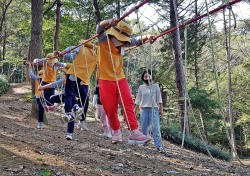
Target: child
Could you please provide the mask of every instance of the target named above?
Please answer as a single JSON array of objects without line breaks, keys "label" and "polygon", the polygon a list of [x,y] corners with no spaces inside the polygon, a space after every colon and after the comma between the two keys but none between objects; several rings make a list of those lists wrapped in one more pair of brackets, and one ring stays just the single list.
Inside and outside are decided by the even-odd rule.
[{"label": "child", "polygon": [[[45,109],[53,111],[55,108],[54,103],[64,103],[64,96],[65,96],[64,92],[60,94],[52,95],[50,98],[50,102],[53,104],[50,106],[45,105]],[[53,88],[60,87],[64,84],[66,83],[66,77],[64,77],[58,80],[58,81],[47,84],[43,86],[39,86],[38,90],[43,90]],[[76,110],[74,115],[77,119],[78,118],[82,115],[83,111],[83,109],[78,106],[78,103],[74,105]],[[72,65],[73,64],[67,63],[62,71],[63,71],[66,76],[67,72]]]},{"label": "child", "polygon": [[97,114],[100,119],[102,127],[103,127],[104,133],[101,135],[108,138],[112,138],[111,131],[107,117],[107,116],[103,108],[102,104],[100,100],[99,87],[98,81],[97,79],[97,84],[94,92],[93,101],[93,106],[97,106]]},{"label": "child", "polygon": [[[132,28],[128,24],[123,21],[117,23],[113,20],[105,20],[100,22],[97,26],[97,33],[100,33],[104,30],[109,26],[113,26],[107,30],[107,36],[104,32],[98,36],[98,59],[99,77],[100,95],[103,107],[108,117],[111,129],[115,132],[112,135],[112,143],[117,143],[122,142],[122,134],[120,130],[120,122],[118,118],[118,103],[120,103],[122,107],[124,113],[124,119],[127,124],[129,130],[131,130],[131,134],[128,141],[130,144],[139,143],[145,143],[150,142],[151,138],[142,134],[138,129],[138,124],[134,110],[134,104],[132,99],[131,94],[130,88],[124,74],[123,67],[122,52],[124,51],[124,47],[130,47],[142,44],[142,40],[134,38],[129,38],[132,34]],[[144,41],[148,40],[149,38],[144,36],[142,39]]]},{"label": "child", "polygon": [[[46,58],[46,62],[43,64],[45,64],[43,69],[44,71],[44,76],[41,85],[43,86],[56,81],[56,76],[59,70],[59,67],[64,67],[64,64],[59,62],[58,63],[58,59],[54,58],[53,59],[54,55],[53,53],[49,53]],[[53,105],[51,101],[50,100],[50,96],[54,95],[55,93],[55,88],[44,89],[44,96],[46,104],[46,105],[50,106]],[[36,64],[42,60],[38,59],[35,59],[34,62],[34,64]]]},{"label": "child", "polygon": [[38,123],[37,127],[38,129],[42,129],[43,125],[44,115],[44,110],[41,100],[42,95],[43,97],[43,92],[39,91],[38,92],[38,87],[40,84],[42,80],[43,76],[43,70],[38,71],[38,76],[36,76],[32,71],[32,67],[30,63],[29,65],[29,75],[31,78],[31,79],[35,80],[35,92],[36,100],[38,107]]},{"label": "child", "polygon": [[[73,60],[72,66],[67,72],[66,82],[65,87],[65,121],[68,121],[67,135],[66,139],[72,140],[73,136],[74,128],[74,121],[71,119],[74,119],[73,114],[72,116],[71,110],[74,104],[76,104],[75,96],[78,96],[80,101],[80,105],[84,110],[82,117],[77,126],[83,130],[88,130],[85,119],[88,108],[89,100],[89,79],[93,72],[96,66],[97,61],[96,56],[93,51],[93,44],[90,42],[88,42],[83,45],[85,46],[80,46],[75,49],[71,52],[64,55],[64,59]],[[73,47],[69,47],[65,50],[69,50]],[[80,41],[81,44],[84,41]]]}]

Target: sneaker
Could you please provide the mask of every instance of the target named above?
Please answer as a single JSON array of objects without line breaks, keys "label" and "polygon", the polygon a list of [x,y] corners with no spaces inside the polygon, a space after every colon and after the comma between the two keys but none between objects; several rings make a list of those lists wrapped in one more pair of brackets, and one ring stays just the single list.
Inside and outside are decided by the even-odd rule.
[{"label": "sneaker", "polygon": [[128,143],[131,144],[142,144],[150,142],[152,139],[150,136],[146,136],[143,134],[142,134],[138,129],[134,131],[133,134],[132,133],[129,137]]},{"label": "sneaker", "polygon": [[73,108],[75,115],[76,119],[81,120],[82,117],[81,116],[83,113],[83,108],[82,108],[77,105],[76,104]]},{"label": "sneaker", "polygon": [[165,152],[163,147],[161,146],[162,147],[158,147],[157,150],[159,153],[164,153]]},{"label": "sneaker", "polygon": [[57,108],[53,105],[54,106],[47,106],[46,104],[45,109],[47,109],[47,111],[53,111]]},{"label": "sneaker", "polygon": [[73,138],[73,133],[67,133],[66,139],[68,140],[72,140]]},{"label": "sneaker", "polygon": [[114,144],[122,142],[122,134],[120,130],[119,128],[119,130],[115,130],[112,136],[112,144]]},{"label": "sneaker", "polygon": [[102,137],[103,135],[103,137],[111,139],[112,137],[112,136],[111,132],[105,132],[101,134]]},{"label": "sneaker", "polygon": [[37,129],[42,129],[43,123],[44,122],[38,122]]},{"label": "sneaker", "polygon": [[69,122],[70,122],[74,120],[74,116],[73,113],[68,113],[63,116],[63,121],[68,123]]},{"label": "sneaker", "polygon": [[87,124],[85,120],[83,121],[79,121],[77,125],[77,129],[88,131],[89,131],[89,127],[88,129]]}]

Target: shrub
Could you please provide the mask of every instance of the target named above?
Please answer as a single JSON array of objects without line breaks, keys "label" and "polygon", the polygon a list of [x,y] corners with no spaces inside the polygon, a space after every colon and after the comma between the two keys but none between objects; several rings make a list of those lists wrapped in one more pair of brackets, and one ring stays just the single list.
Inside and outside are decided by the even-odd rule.
[{"label": "shrub", "polygon": [[0,75],[0,96],[7,91],[10,85],[8,81],[8,79],[6,75]]},{"label": "shrub", "polygon": [[[206,144],[202,141],[201,140],[191,136],[186,136],[184,142],[184,146],[187,150],[188,149],[208,155],[206,148],[207,145],[207,147],[213,157],[224,160],[228,161],[232,158],[230,158],[230,154],[223,151],[219,149],[214,146]],[[175,127],[162,127],[161,130],[162,138],[170,141],[176,144],[181,145],[182,141],[182,132],[181,132]]]}]

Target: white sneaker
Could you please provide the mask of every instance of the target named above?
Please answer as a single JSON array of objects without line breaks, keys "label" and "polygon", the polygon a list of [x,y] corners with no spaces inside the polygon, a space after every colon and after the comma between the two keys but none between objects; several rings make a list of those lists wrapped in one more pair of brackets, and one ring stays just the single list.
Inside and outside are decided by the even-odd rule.
[{"label": "white sneaker", "polygon": [[112,136],[111,132],[105,132],[100,135],[106,138],[110,138],[111,140]]},{"label": "white sneaker", "polygon": [[68,113],[66,114],[62,117],[64,122],[68,122],[66,123],[73,121],[74,119],[75,118],[73,113]]},{"label": "white sneaker", "polygon": [[77,125],[77,129],[88,131],[90,130],[88,129],[86,121],[85,120],[83,121],[79,121]]},{"label": "white sneaker", "polygon": [[68,140],[72,140],[73,138],[73,133],[67,133],[66,139]]},{"label": "white sneaker", "polygon": [[161,146],[162,147],[158,147],[157,150],[159,153],[164,153],[165,151],[163,147]]},{"label": "white sneaker", "polygon": [[83,114],[83,108],[82,108],[77,105],[73,108],[75,114],[75,118],[78,120],[81,120],[82,119],[81,115]]},{"label": "white sneaker", "polygon": [[37,129],[42,129],[43,125],[43,122],[38,122]]}]

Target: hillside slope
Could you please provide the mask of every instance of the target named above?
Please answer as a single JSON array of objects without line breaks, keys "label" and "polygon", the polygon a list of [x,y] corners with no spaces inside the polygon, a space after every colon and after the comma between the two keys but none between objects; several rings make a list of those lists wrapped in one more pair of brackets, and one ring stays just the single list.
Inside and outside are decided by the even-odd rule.
[{"label": "hillside slope", "polygon": [[[29,85],[19,84],[12,84],[8,93],[0,97],[0,176],[21,175],[38,175],[47,174],[65,176],[85,175],[89,176],[108,175],[142,175],[146,176],[173,175],[243,175],[250,175],[250,168],[245,168],[218,160],[214,162],[208,156],[183,149],[166,141],[164,143],[166,154],[158,153],[151,142],[148,146],[132,146],[127,144],[126,140],[128,133],[124,124],[122,129],[124,142],[116,145],[111,144],[110,140],[105,139],[99,135],[102,131],[99,122],[92,118],[87,119],[90,130],[90,132],[75,130],[75,137],[73,141],[68,141],[65,139],[66,125],[60,122],[60,115],[62,115],[59,110],[53,113],[48,114],[49,125],[46,126],[41,130],[36,129],[37,122],[34,118],[30,117],[31,104],[25,101],[25,97],[29,89]],[[222,168],[217,165],[222,165]]]}]

